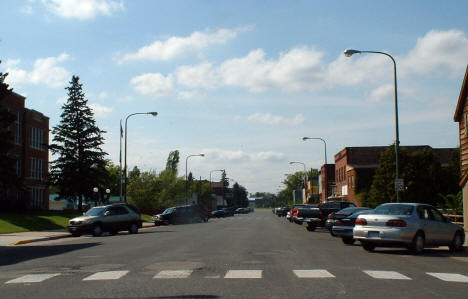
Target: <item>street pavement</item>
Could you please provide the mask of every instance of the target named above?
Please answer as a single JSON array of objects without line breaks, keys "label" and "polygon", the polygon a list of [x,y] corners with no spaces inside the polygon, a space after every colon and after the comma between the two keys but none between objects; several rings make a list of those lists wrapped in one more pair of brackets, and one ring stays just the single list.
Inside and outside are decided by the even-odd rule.
[{"label": "street pavement", "polygon": [[155,227],[143,229],[136,235],[124,233],[114,236],[69,238],[38,242],[15,246],[0,246],[0,298],[338,298],[468,298],[468,253],[449,253],[446,248],[427,250],[419,256],[410,255],[406,250],[377,248],[375,253],[367,253],[359,245],[347,246],[324,230],[309,232],[303,227],[274,216],[269,210],[258,210],[250,214],[211,220],[207,223]]}]

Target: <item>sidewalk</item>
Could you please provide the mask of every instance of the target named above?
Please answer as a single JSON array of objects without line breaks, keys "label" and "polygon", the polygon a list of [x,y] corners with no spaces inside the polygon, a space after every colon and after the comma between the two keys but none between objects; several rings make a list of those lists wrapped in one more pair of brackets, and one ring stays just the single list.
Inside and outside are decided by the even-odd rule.
[{"label": "sidewalk", "polygon": [[[38,231],[22,232],[6,234],[0,234],[0,246],[12,246],[30,243],[33,242],[45,241],[63,238],[71,237],[71,234],[65,229],[57,229],[59,230]],[[154,227],[154,224],[150,222],[143,222],[143,226],[142,229],[150,227]]]}]

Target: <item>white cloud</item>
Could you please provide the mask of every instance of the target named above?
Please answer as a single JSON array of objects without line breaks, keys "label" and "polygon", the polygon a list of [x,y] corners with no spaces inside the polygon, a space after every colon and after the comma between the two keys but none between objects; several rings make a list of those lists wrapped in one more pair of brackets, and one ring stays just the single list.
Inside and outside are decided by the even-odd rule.
[{"label": "white cloud", "polygon": [[180,91],[182,92],[178,92],[178,98],[186,100],[188,100],[192,99],[196,97],[198,97],[201,95],[198,92],[194,91]]},{"label": "white cloud", "polygon": [[108,97],[108,93],[104,91],[103,91],[99,93],[98,97],[101,99],[107,98]]},{"label": "white cloud", "polygon": [[33,10],[32,6],[28,5],[25,6],[20,9],[20,11],[21,13],[26,15],[30,15],[34,14],[34,10]]},{"label": "white cloud", "polygon": [[149,45],[143,47],[134,53],[127,53],[121,58],[120,63],[131,60],[143,60],[164,61],[169,60],[186,52],[201,50],[209,46],[219,44],[225,44],[226,42],[235,38],[239,32],[249,30],[249,28],[242,28],[238,29],[220,29],[212,33],[195,31],[190,36],[184,37],[173,36],[164,41],[158,40]]},{"label": "white cloud", "polygon": [[249,115],[247,119],[253,122],[254,122],[271,125],[282,124],[284,124],[293,126],[301,124],[304,120],[305,119],[303,115],[302,114],[298,114],[293,118],[286,118],[281,116],[275,115],[273,115],[269,113],[255,113],[250,115]]},{"label": "white cloud", "polygon": [[62,97],[57,100],[56,103],[62,105],[66,103],[68,98],[65,96],[66,97]]},{"label": "white cloud", "polygon": [[42,2],[47,9],[56,15],[63,18],[92,19],[99,15],[110,16],[116,12],[124,10],[124,6],[122,1],[108,0],[43,0]]},{"label": "white cloud", "polygon": [[211,63],[203,63],[196,66],[183,66],[179,67],[176,71],[177,80],[179,84],[183,85],[188,87],[195,88],[199,87],[207,89],[213,89],[219,85],[219,76],[216,71],[213,67]]},{"label": "white cloud", "polygon": [[133,86],[136,91],[142,94],[146,95],[150,95],[156,98],[172,95],[174,93],[173,86],[173,79],[172,74],[166,77],[159,73],[148,73],[132,78],[130,82]]},{"label": "white cloud", "polygon": [[[387,84],[380,86],[372,90],[368,98],[369,101],[374,102],[380,102],[383,100],[394,100],[394,84]],[[397,92],[398,92],[398,97],[399,99],[412,96],[415,95],[414,90],[407,88],[399,88]]]},{"label": "white cloud", "polygon": [[448,72],[449,76],[458,76],[464,72],[468,58],[468,39],[465,33],[459,30],[451,30],[445,31],[431,30],[424,36],[418,39],[415,47],[409,52],[407,56],[401,59],[401,69],[404,74],[425,74],[436,71],[438,74],[442,71]]},{"label": "white cloud", "polygon": [[8,82],[13,83],[29,83],[37,85],[42,84],[52,87],[60,87],[66,84],[71,75],[64,67],[57,65],[69,59],[69,54],[63,53],[57,57],[50,57],[37,59],[34,63],[33,69],[29,71],[19,68],[21,61],[18,59],[6,61],[6,71],[10,74],[7,78]]},{"label": "white cloud", "polygon": [[284,153],[274,152],[271,151],[265,152],[248,153],[243,151],[237,150],[239,151],[213,148],[207,149],[202,149],[208,162],[219,161],[235,163],[248,163],[262,161],[268,161],[273,162],[282,161],[286,160]]},{"label": "white cloud", "polygon": [[100,118],[104,118],[108,116],[113,110],[113,108],[111,107],[104,106],[97,103],[95,103],[89,105],[92,110],[93,110],[95,117]]}]

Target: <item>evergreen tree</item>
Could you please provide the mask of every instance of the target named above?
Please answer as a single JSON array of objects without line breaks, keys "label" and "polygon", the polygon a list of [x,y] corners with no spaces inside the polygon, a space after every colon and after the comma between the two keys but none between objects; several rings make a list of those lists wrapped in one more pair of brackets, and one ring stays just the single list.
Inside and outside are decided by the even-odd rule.
[{"label": "evergreen tree", "polygon": [[4,82],[8,74],[0,72],[0,171],[0,200],[5,200],[4,196],[7,189],[12,188],[21,188],[21,179],[17,176],[16,169],[16,159],[10,155],[9,151],[13,148],[13,136],[11,130],[11,126],[15,120],[15,115],[8,111],[4,106],[3,102],[6,96],[12,93],[12,89]]},{"label": "evergreen tree", "polygon": [[57,156],[57,159],[51,162],[51,167],[50,176],[53,183],[58,186],[59,192],[59,198],[78,198],[79,202],[79,210],[82,210],[83,199],[92,197],[92,189],[97,186],[105,189],[106,186],[102,185],[107,179],[106,163],[104,157],[107,154],[100,148],[104,142],[102,135],[105,132],[99,129],[96,124],[93,113],[86,100],[78,76],[73,76],[70,82],[70,86],[65,89],[68,91],[68,98],[66,103],[62,107],[61,119],[59,124],[53,128],[52,133],[54,135],[52,143],[50,147],[52,154]]}]

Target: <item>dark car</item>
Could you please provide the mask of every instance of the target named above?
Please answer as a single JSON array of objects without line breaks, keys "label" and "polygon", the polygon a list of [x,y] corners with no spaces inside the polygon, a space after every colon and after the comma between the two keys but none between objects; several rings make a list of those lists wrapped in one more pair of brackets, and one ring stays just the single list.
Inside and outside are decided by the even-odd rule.
[{"label": "dark car", "polygon": [[247,208],[237,208],[235,211],[236,214],[245,214],[249,213],[249,209]]},{"label": "dark car", "polygon": [[135,207],[125,204],[112,204],[114,205],[109,205],[94,207],[89,210],[81,216],[71,219],[67,228],[70,233],[74,236],[80,236],[85,233],[91,233],[95,236],[99,236],[104,232],[108,232],[112,235],[116,234],[120,231],[127,230],[131,233],[138,233],[138,229],[142,227],[142,223],[140,215],[138,211]]},{"label": "dark car", "polygon": [[222,208],[221,210],[223,211],[225,215],[224,217],[234,216],[235,212],[235,209],[233,208]]},{"label": "dark car", "polygon": [[156,226],[158,226],[162,224],[166,225],[171,224],[177,224],[199,222],[203,221],[207,222],[209,218],[209,213],[201,207],[197,205],[189,205],[185,206],[180,206],[168,208],[162,213],[157,215],[153,215],[152,219]]},{"label": "dark car", "polygon": [[315,230],[318,225],[324,227],[329,214],[336,212],[345,208],[351,207],[355,207],[354,203],[346,201],[329,201],[318,205],[317,208],[313,209],[314,213],[308,213],[311,214],[308,219],[307,217],[302,221],[307,223],[307,230],[311,231]]},{"label": "dark car", "polygon": [[371,208],[363,207],[348,207],[333,213],[329,214],[326,221],[325,226],[330,232],[332,230],[331,229],[335,222],[340,219],[347,217],[359,211],[371,210],[369,209]]},{"label": "dark car", "polygon": [[289,212],[291,209],[291,207],[287,206],[279,208],[278,208],[276,212],[276,215],[279,217],[285,217],[288,211]]},{"label": "dark car", "polygon": [[219,218],[225,217],[226,215],[225,211],[223,210],[215,210],[211,212],[212,216],[212,217]]},{"label": "dark car", "polygon": [[360,210],[346,217],[339,219],[337,219],[331,229],[331,234],[336,237],[341,237],[344,244],[351,245],[355,242],[353,235],[353,227],[354,229],[356,219],[361,215],[370,214],[374,211],[371,209],[366,210]]}]

